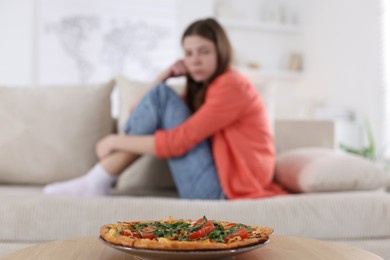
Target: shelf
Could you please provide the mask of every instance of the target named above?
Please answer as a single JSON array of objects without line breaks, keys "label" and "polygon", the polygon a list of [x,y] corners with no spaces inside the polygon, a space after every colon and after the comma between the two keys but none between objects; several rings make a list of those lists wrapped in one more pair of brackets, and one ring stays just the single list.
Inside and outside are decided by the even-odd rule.
[{"label": "shelf", "polygon": [[235,20],[233,19],[226,19],[222,18],[224,19],[219,19],[219,20],[224,26],[232,28],[238,28],[250,30],[258,30],[274,32],[287,33],[297,34],[302,33],[302,30],[300,26],[294,25],[278,23],[265,22],[255,21]]},{"label": "shelf", "polygon": [[237,70],[238,70],[243,74],[250,78],[255,84],[262,84],[269,80],[297,80],[301,78],[302,78],[303,73],[299,71],[277,70],[259,70],[255,69],[243,68],[238,67]]}]

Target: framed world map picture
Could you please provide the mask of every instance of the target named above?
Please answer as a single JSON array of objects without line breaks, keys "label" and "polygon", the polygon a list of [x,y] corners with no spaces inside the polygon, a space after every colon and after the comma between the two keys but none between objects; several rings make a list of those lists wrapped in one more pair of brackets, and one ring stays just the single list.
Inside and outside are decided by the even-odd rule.
[{"label": "framed world map picture", "polygon": [[97,82],[111,79],[118,75],[123,74],[132,79],[142,81],[150,81],[164,68],[173,62],[180,55],[179,41],[180,37],[177,26],[177,5],[175,0],[38,0],[36,12],[37,26],[37,81],[38,85],[59,84],[81,84]]}]

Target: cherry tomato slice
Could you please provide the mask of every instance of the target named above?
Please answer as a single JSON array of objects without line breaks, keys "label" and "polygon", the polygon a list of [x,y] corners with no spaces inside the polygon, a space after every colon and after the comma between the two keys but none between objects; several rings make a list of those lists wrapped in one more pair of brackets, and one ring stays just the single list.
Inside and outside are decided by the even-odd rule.
[{"label": "cherry tomato slice", "polygon": [[244,227],[243,227],[239,229],[233,233],[233,237],[238,236],[239,236],[243,239],[247,238],[248,236],[248,229]]},{"label": "cherry tomato slice", "polygon": [[205,236],[206,234],[205,230],[203,229],[201,229],[197,231],[190,234],[189,234],[188,238],[193,239],[201,238]]},{"label": "cherry tomato slice", "polygon": [[131,234],[131,233],[127,231],[122,230],[118,233],[120,233],[120,235],[126,236],[130,236]]},{"label": "cherry tomato slice", "polygon": [[237,223],[230,223],[226,225],[226,228],[231,228],[237,225],[235,224]]},{"label": "cherry tomato slice", "polygon": [[234,234],[228,235],[225,239],[225,241],[228,241],[230,239],[238,236],[242,238],[243,239],[247,238],[249,234],[248,229],[244,227],[240,228],[233,233]]},{"label": "cherry tomato slice", "polygon": [[199,221],[198,219],[194,225],[195,226],[199,225],[200,224],[204,221],[204,218],[200,218]]},{"label": "cherry tomato slice", "polygon": [[130,231],[132,232],[122,230],[121,229],[120,234],[128,237],[132,237],[141,238],[140,234],[139,234],[135,231]]},{"label": "cherry tomato slice", "polygon": [[151,239],[155,238],[155,234],[151,232],[149,233],[142,233],[142,238]]},{"label": "cherry tomato slice", "polygon": [[[202,225],[201,229],[197,231],[192,233],[188,236],[190,239],[194,239],[201,238],[212,232],[215,228],[214,224],[210,221],[206,221],[206,223]],[[195,223],[195,226],[200,224],[201,222],[202,224],[203,219],[201,219],[197,221],[198,224]]]},{"label": "cherry tomato slice", "polygon": [[213,231],[215,228],[214,224],[210,221],[208,221],[200,228],[203,229],[204,229],[206,234],[212,233],[210,232]]},{"label": "cherry tomato slice", "polygon": [[149,226],[147,227],[146,227],[142,229],[141,230],[142,234],[142,238],[152,239],[155,238],[155,235],[153,231],[152,230],[156,229],[156,226]]}]

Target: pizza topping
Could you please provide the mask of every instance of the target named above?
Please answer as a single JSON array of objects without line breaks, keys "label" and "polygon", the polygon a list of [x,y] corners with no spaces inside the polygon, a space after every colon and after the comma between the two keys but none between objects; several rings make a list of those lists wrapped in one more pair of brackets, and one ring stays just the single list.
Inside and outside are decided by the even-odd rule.
[{"label": "pizza topping", "polygon": [[210,221],[207,220],[206,217],[202,217],[204,218],[198,220],[195,224],[195,228],[192,230],[198,230],[194,232],[189,234],[188,237],[190,239],[195,239],[202,238],[211,233],[215,228],[214,224]]},{"label": "pizza topping", "polygon": [[120,236],[120,235],[132,238],[137,238],[152,239],[160,241],[162,238],[171,240],[188,241],[196,241],[200,240],[205,241],[209,240],[210,241],[222,243],[227,243],[233,240],[240,240],[250,238],[254,235],[256,235],[251,227],[246,225],[241,224],[231,223],[225,226],[218,222],[209,220],[205,217],[204,217],[195,222],[190,222],[182,220],[175,221],[171,218],[169,221],[141,222],[119,222],[120,228],[118,228],[116,236]]},{"label": "pizza topping", "polygon": [[229,241],[230,239],[239,238],[244,239],[250,236],[248,229],[249,228],[243,227],[239,227],[241,228],[235,229],[234,228],[230,230],[228,235],[225,237],[225,241]]},{"label": "pizza topping", "polygon": [[148,226],[146,227],[141,229],[141,236],[144,238],[152,239],[156,237],[154,232],[156,231],[157,227],[155,226]]}]

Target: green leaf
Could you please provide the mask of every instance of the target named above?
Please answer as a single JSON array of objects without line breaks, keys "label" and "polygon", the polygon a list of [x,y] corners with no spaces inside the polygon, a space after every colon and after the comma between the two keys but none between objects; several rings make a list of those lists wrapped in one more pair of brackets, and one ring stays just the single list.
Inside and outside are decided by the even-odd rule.
[{"label": "green leaf", "polygon": [[339,147],[343,150],[349,153],[357,155],[371,160],[375,160],[376,158],[376,150],[375,139],[370,125],[368,120],[366,120],[364,124],[365,134],[366,132],[368,143],[368,147],[364,147],[360,149],[351,147],[344,144],[340,144]]}]

